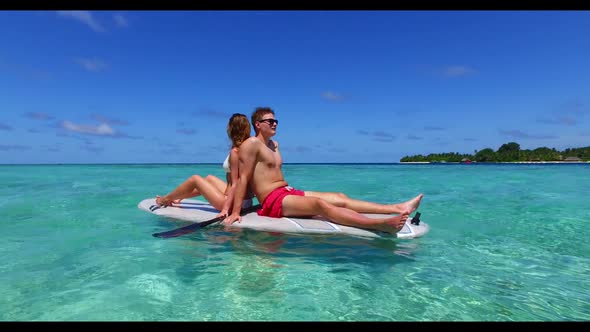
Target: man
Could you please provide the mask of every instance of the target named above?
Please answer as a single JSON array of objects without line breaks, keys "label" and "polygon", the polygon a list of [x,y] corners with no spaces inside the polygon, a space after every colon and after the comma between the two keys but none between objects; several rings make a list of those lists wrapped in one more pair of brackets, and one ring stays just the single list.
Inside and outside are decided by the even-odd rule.
[{"label": "man", "polygon": [[[385,205],[351,199],[340,193],[305,192],[289,187],[282,173],[282,159],[279,149],[279,143],[270,139],[275,134],[278,122],[275,118],[273,109],[258,107],[251,116],[252,124],[256,133],[256,137],[251,137],[242,143],[239,150],[239,174],[232,213],[224,220],[224,224],[228,225],[241,220],[240,213],[242,203],[248,183],[263,207],[257,212],[260,215],[278,218],[285,216],[310,216],[321,215],[336,223],[353,227],[373,229],[396,234],[402,228],[410,213],[417,209],[422,197],[422,193],[410,201],[398,204]],[[401,213],[400,215],[377,219],[369,218],[359,213]]]}]

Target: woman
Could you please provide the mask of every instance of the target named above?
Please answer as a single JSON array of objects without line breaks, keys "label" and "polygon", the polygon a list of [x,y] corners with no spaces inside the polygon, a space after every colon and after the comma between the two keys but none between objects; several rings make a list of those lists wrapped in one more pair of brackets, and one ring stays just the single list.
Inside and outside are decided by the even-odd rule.
[{"label": "woman", "polygon": [[[181,184],[172,192],[164,196],[156,196],[156,203],[161,206],[168,206],[174,203],[179,203],[182,199],[201,195],[214,207],[220,211],[219,216],[227,216],[230,209],[233,205],[235,190],[238,178],[238,155],[239,147],[244,141],[250,137],[250,123],[244,114],[236,113],[230,117],[227,128],[227,133],[232,145],[230,152],[223,165],[226,175],[227,184],[220,179],[210,174],[204,178],[198,175],[193,175]],[[251,206],[252,202],[252,194],[249,192],[244,202],[243,207]]]}]

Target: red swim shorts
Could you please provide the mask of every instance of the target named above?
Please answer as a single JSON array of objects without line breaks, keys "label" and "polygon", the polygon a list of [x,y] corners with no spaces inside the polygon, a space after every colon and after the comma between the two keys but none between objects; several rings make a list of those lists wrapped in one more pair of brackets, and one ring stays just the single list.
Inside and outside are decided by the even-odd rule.
[{"label": "red swim shorts", "polygon": [[276,218],[282,218],[282,201],[286,196],[291,195],[304,196],[304,191],[298,190],[293,188],[289,186],[284,187],[280,187],[272,191],[265,199],[262,204],[262,208],[257,211],[258,215],[262,216],[266,216]]}]

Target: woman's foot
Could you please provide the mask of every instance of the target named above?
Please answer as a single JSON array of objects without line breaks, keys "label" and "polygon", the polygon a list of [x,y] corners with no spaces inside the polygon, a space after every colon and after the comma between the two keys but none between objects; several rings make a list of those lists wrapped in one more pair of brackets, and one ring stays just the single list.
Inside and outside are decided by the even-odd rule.
[{"label": "woman's foot", "polygon": [[169,206],[175,201],[172,201],[166,198],[166,196],[162,197],[162,196],[157,195],[155,200],[157,205],[162,206]]}]

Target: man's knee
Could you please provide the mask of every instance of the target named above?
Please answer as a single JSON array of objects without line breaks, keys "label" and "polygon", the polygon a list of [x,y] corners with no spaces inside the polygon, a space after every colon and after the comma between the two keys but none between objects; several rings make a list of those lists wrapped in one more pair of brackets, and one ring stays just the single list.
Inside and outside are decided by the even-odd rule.
[{"label": "man's knee", "polygon": [[321,211],[325,211],[335,206],[326,201],[322,199],[314,197],[314,201],[313,204],[315,208]]},{"label": "man's knee", "polygon": [[317,197],[309,196],[305,196],[305,205],[310,208],[311,208],[315,211],[319,210],[322,206],[322,202],[324,202],[324,200]]},{"label": "man's knee", "polygon": [[342,207],[346,207],[347,204],[346,204],[348,197],[344,193],[338,192],[334,192],[331,196],[331,202],[336,206]]},{"label": "man's knee", "polygon": [[337,192],[339,193],[336,193],[336,196],[340,199],[347,199],[348,197],[347,195],[341,192]]}]

